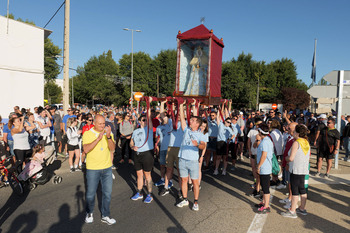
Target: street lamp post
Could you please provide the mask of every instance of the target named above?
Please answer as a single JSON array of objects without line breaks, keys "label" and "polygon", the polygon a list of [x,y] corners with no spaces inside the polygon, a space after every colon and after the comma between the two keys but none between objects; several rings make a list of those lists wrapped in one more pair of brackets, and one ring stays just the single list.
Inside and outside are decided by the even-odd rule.
[{"label": "street lamp post", "polygon": [[131,31],[132,33],[132,38],[131,42],[132,46],[131,55],[131,109],[133,106],[133,34],[134,30],[136,32],[141,32],[141,30],[129,29],[130,28],[125,28],[122,30]]}]

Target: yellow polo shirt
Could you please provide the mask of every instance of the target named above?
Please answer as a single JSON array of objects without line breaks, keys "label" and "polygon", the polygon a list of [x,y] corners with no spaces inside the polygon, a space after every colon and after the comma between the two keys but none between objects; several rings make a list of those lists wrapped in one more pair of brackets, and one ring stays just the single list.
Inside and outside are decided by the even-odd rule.
[{"label": "yellow polo shirt", "polygon": [[[108,168],[112,166],[111,154],[109,149],[108,146],[108,140],[106,135],[103,136],[103,137],[98,143],[86,156],[86,168],[90,170],[100,170]],[[92,143],[92,142],[98,138],[99,133],[92,128],[90,130],[85,132],[83,135],[83,145]],[[111,134],[112,139],[114,142],[114,137],[112,133]]]}]

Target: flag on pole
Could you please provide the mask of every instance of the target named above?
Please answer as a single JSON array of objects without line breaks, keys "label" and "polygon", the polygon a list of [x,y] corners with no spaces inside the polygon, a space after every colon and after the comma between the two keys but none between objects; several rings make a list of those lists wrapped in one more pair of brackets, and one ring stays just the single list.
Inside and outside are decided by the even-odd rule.
[{"label": "flag on pole", "polygon": [[312,69],[311,78],[313,83],[316,83],[316,48],[317,40],[315,39],[314,51],[312,63]]}]

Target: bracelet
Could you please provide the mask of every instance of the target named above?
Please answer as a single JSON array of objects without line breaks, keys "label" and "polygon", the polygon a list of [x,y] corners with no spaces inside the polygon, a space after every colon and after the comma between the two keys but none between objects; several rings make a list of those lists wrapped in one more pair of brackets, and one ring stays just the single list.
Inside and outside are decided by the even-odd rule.
[{"label": "bracelet", "polygon": [[112,139],[112,137],[107,137],[107,139]]}]

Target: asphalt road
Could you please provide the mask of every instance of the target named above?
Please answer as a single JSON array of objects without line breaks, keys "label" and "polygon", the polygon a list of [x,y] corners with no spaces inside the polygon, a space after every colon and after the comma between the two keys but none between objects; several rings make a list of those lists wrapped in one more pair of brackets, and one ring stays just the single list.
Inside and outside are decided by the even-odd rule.
[{"label": "asphalt road", "polygon": [[[310,178],[309,199],[307,204],[308,216],[300,216],[296,219],[283,218],[280,214],[284,210],[279,200],[285,198],[286,190],[276,190],[273,195],[271,212],[263,217],[258,215],[254,205],[260,201],[246,194],[251,192],[252,178],[247,158],[242,162],[238,162],[238,167],[234,172],[230,172],[225,176],[213,176],[211,172],[204,174],[199,201],[200,210],[196,212],[192,211],[193,193],[189,193],[190,206],[182,208],[175,207],[175,191],[164,197],[158,196],[158,188],[154,187],[154,201],[150,204],[145,204],[141,200],[135,201],[129,200],[135,190],[135,173],[133,167],[128,164],[121,164],[113,172],[116,177],[113,186],[111,206],[111,215],[118,222],[114,225],[109,226],[101,222],[100,213],[97,200],[94,215],[94,224],[84,224],[85,212],[84,198],[85,193],[84,176],[82,172],[69,173],[68,162],[63,162],[61,168],[55,172],[63,177],[63,183],[54,185],[50,182],[20,197],[12,193],[10,188],[0,188],[0,232],[53,232],[57,233],[102,232],[215,232],[349,232],[350,226],[350,181],[350,163],[340,162],[341,169],[334,172],[329,180],[322,178]],[[152,174],[154,182],[159,179],[157,165]],[[174,186],[178,187],[176,176]],[[316,161],[312,158],[312,167]]]}]

